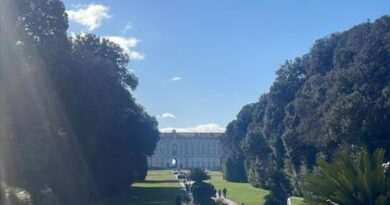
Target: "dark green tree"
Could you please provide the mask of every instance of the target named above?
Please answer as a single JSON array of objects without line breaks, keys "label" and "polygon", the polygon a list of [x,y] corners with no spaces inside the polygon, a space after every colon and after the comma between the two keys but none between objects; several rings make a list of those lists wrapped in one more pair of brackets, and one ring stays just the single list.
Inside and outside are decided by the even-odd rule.
[{"label": "dark green tree", "polygon": [[265,201],[264,205],[286,205],[289,194],[288,195],[290,188],[285,185],[289,183],[288,182],[284,175],[282,171],[278,170],[272,170],[270,174],[270,193],[266,196],[264,197]]},{"label": "dark green tree", "polygon": [[131,93],[138,85],[138,80],[127,68],[129,58],[118,45],[90,34],[69,39],[66,33],[68,23],[64,5],[61,0],[5,0],[0,2],[1,15],[0,38],[0,107],[1,111],[0,128],[0,161],[2,165],[0,182],[10,187],[21,188],[29,193],[34,204],[90,204],[92,200],[126,189],[135,181],[144,179],[147,171],[146,157],[152,154],[158,139],[157,123],[136,101]]},{"label": "dark green tree", "polygon": [[204,205],[211,205],[215,204],[214,199],[213,201],[212,197],[215,196],[216,191],[213,185],[209,183],[201,182],[195,182],[191,187],[191,191],[194,201],[195,204]]},{"label": "dark green tree", "polygon": [[254,104],[250,104],[243,107],[239,114],[237,116],[237,120],[231,122],[227,127],[225,134],[221,138],[223,151],[224,153],[222,160],[222,166],[225,179],[229,181],[244,182],[247,180],[245,168],[244,163],[244,158],[243,153],[241,147],[241,140],[245,137],[246,131],[248,126],[252,120],[252,113],[255,106]]},{"label": "dark green tree", "polygon": [[[283,170],[290,184],[292,193],[296,195],[303,195],[302,187],[306,173],[315,168],[317,155],[331,159],[336,151],[346,145],[364,146],[371,152],[379,147],[389,148],[390,100],[390,49],[388,37],[390,30],[390,16],[383,16],[375,21],[361,24],[341,33],[335,33],[316,41],[308,53],[292,61],[288,61],[280,67],[275,80],[268,93],[262,95],[258,102],[243,107],[236,119],[229,124],[222,139],[224,155],[223,166],[224,175],[227,180],[248,179],[254,186],[266,188],[270,188],[267,181],[273,169]],[[390,160],[390,154],[386,153],[385,158]],[[288,183],[284,187],[290,187]]]},{"label": "dark green tree", "polygon": [[210,177],[206,171],[204,170],[206,169],[198,168],[193,168],[195,169],[191,169],[189,175],[188,174],[188,179],[195,182],[202,182],[202,181],[210,179]]},{"label": "dark green tree", "polygon": [[210,177],[204,169],[199,168],[195,168],[190,171],[188,179],[192,181],[195,182],[191,185],[190,190],[192,194],[193,198],[195,204],[206,205],[212,205],[216,202],[211,198],[216,195],[216,191],[213,185],[212,184],[203,182],[205,180],[210,179]]}]

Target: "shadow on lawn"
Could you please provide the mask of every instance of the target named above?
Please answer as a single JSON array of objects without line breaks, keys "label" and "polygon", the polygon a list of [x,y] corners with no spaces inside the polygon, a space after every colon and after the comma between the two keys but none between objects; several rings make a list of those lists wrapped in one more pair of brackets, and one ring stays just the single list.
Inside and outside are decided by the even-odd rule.
[{"label": "shadow on lawn", "polygon": [[184,192],[181,188],[171,187],[132,187],[127,191],[115,197],[110,200],[106,201],[105,205],[170,205],[175,204],[176,196],[179,195],[183,196]]},{"label": "shadow on lawn", "polygon": [[178,181],[176,180],[147,180],[142,183],[145,183],[150,184],[165,183],[178,183]]}]

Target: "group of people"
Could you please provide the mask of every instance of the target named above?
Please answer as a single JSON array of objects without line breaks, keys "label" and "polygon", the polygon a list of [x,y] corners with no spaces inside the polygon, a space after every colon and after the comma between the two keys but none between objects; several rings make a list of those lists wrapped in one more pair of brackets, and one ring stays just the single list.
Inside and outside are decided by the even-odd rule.
[{"label": "group of people", "polygon": [[223,190],[219,189],[217,190],[216,197],[219,198],[223,198],[221,197],[226,198],[227,193],[227,189],[225,188],[221,189]]}]

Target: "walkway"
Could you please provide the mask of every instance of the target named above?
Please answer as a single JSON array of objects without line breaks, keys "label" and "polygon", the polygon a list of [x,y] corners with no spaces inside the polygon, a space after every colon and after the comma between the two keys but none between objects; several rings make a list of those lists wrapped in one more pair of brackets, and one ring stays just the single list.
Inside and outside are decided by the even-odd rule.
[{"label": "walkway", "polygon": [[[230,199],[226,198],[223,198],[223,202],[228,204],[229,205],[239,205],[239,204],[235,202]],[[214,197],[213,198],[216,202],[217,198]]]},{"label": "walkway", "polygon": [[[191,200],[192,202],[193,198],[192,200],[192,195],[191,193],[187,193],[185,187],[185,185],[183,181],[178,179],[177,174],[176,177],[179,181],[179,183],[182,188],[187,194],[188,196]],[[233,201],[232,200],[227,198],[223,198],[223,202],[228,204],[229,205],[239,205],[239,204]],[[218,199],[215,197],[213,197],[213,200],[215,201]]]}]

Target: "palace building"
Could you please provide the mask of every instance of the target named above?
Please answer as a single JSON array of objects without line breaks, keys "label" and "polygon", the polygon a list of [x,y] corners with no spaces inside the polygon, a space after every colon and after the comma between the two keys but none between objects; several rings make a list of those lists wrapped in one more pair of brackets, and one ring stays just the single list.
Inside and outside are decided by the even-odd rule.
[{"label": "palace building", "polygon": [[174,131],[171,133],[161,133],[160,138],[153,156],[148,158],[148,164],[149,168],[171,168],[175,167],[180,169],[184,168],[205,168],[215,170],[221,169],[221,164],[220,160],[221,156],[221,146],[220,137],[222,133],[177,133]]}]

